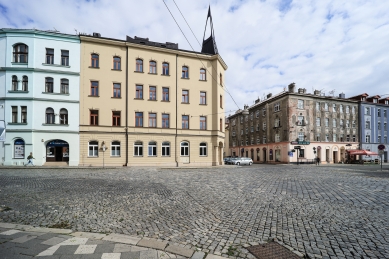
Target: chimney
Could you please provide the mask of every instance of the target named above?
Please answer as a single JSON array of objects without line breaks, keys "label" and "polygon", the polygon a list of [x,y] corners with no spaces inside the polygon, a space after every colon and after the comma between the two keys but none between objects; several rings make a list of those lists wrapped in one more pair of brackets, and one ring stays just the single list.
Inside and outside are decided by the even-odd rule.
[{"label": "chimney", "polygon": [[295,91],[295,83],[292,83],[288,85],[289,94],[290,93],[294,93]]},{"label": "chimney", "polygon": [[339,94],[339,98],[345,99],[345,94],[343,92]]},{"label": "chimney", "polygon": [[255,99],[255,104],[259,103],[260,102],[260,98],[259,97],[256,101]]},{"label": "chimney", "polygon": [[303,94],[304,93],[304,89],[303,88],[299,88],[298,91],[299,94]]},{"label": "chimney", "polygon": [[101,34],[96,32],[93,32],[93,37],[101,37]]},{"label": "chimney", "polygon": [[267,99],[270,99],[268,98],[272,97],[272,93],[270,93],[267,95]]},{"label": "chimney", "polygon": [[306,94],[306,88],[303,88],[303,94]]},{"label": "chimney", "polygon": [[314,95],[319,96],[321,95],[321,91],[319,90],[315,90],[314,93]]}]

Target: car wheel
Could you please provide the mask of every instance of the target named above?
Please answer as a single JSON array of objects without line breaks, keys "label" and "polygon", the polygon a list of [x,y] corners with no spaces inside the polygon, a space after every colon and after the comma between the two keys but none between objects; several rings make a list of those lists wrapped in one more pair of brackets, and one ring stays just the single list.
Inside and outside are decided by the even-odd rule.
[{"label": "car wheel", "polygon": [[250,162],[249,164],[251,167],[252,163],[252,162]]},{"label": "car wheel", "polygon": [[239,166],[240,164],[240,162],[238,162],[235,164]]}]

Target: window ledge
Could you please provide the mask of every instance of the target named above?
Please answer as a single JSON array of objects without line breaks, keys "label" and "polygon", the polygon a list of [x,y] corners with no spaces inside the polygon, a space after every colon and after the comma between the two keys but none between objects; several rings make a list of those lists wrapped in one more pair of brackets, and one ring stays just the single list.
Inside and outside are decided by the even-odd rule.
[{"label": "window ledge", "polygon": [[145,73],[142,71],[133,71],[136,73]]},{"label": "window ledge", "polygon": [[191,104],[188,102],[181,102],[181,104]]},{"label": "window ledge", "polygon": [[13,90],[8,90],[8,93],[29,93],[29,91],[15,90],[17,91]]},{"label": "window ledge", "polygon": [[157,73],[149,73],[147,74],[153,75],[157,75]]},{"label": "window ledge", "polygon": [[122,99],[122,97],[111,97],[111,99]]},{"label": "window ledge", "polygon": [[42,92],[42,94],[57,95],[63,95],[68,96],[71,94],[58,93],[44,92]]},{"label": "window ledge", "polygon": [[87,68],[100,69],[100,67],[94,67],[90,66]]},{"label": "window ledge", "polygon": [[168,100],[161,100],[161,102],[171,102]]},{"label": "window ledge", "polygon": [[42,126],[63,126],[67,127],[70,125],[68,124],[52,124],[42,123]]},{"label": "window ledge", "polygon": [[88,156],[88,158],[100,158],[97,156]]},{"label": "window ledge", "polygon": [[99,97],[101,96],[95,95],[88,95],[88,97]]},{"label": "window ledge", "polygon": [[158,101],[155,99],[148,99],[148,101]]},{"label": "window ledge", "polygon": [[141,156],[132,156],[135,157],[143,157],[143,155]]},{"label": "window ledge", "polygon": [[198,81],[207,82],[207,80],[198,79],[200,80]]},{"label": "window ledge", "polygon": [[110,69],[113,71],[123,71],[120,69]]},{"label": "window ledge", "polygon": [[161,76],[171,76],[168,74],[164,75],[166,74],[161,74]]},{"label": "window ledge", "polygon": [[56,64],[54,64],[42,63],[43,66],[50,66],[59,67],[70,68],[71,66],[62,65]]},{"label": "window ledge", "polygon": [[142,98],[134,98],[134,100],[145,100]]},{"label": "window ledge", "polygon": [[24,123],[12,122],[8,122],[8,125],[26,125],[29,123]]},{"label": "window ledge", "polygon": [[207,106],[207,104],[201,104],[201,103],[198,105]]},{"label": "window ledge", "polygon": [[180,78],[183,79],[189,80],[191,78],[187,77],[189,78],[183,77]]},{"label": "window ledge", "polygon": [[120,158],[122,156],[110,156],[110,158]]},{"label": "window ledge", "polygon": [[11,62],[12,65],[28,65],[28,63],[15,62]]}]

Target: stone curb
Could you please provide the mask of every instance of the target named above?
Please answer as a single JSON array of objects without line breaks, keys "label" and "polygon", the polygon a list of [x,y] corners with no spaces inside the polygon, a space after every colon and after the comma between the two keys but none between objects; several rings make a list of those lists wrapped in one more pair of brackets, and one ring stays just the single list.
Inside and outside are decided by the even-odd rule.
[{"label": "stone curb", "polygon": [[109,235],[89,232],[74,232],[69,229],[48,228],[38,227],[34,227],[29,225],[25,225],[0,222],[0,228],[11,229],[15,229],[25,231],[46,233],[65,234],[76,237],[93,239],[109,241],[113,242],[133,245],[143,247],[154,249],[182,256],[189,258],[198,259],[225,259],[227,258],[217,255],[209,254],[204,258],[205,254],[204,252],[191,249],[172,244],[170,244],[166,241],[160,241],[155,239],[149,238],[139,238],[141,237],[113,233]]}]

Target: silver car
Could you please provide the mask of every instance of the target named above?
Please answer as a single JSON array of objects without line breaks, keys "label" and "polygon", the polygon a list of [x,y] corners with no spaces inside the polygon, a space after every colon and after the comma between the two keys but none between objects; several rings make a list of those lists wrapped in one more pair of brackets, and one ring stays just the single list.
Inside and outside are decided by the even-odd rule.
[{"label": "silver car", "polygon": [[253,160],[251,158],[245,157],[238,157],[231,160],[231,162],[235,165],[250,165],[250,167],[253,163]]}]

